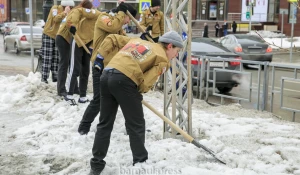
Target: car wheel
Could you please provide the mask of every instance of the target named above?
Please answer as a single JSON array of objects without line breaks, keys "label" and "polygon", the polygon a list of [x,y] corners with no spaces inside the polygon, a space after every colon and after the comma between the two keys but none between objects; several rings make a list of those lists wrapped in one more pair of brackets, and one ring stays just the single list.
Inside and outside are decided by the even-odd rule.
[{"label": "car wheel", "polygon": [[234,87],[217,87],[217,89],[218,89],[220,93],[225,94],[230,92],[233,88]]},{"label": "car wheel", "polygon": [[6,51],[8,50],[6,42],[4,42],[4,52],[8,52]]},{"label": "car wheel", "polygon": [[15,53],[18,54],[20,53],[20,51],[17,45],[17,43],[14,44]]}]

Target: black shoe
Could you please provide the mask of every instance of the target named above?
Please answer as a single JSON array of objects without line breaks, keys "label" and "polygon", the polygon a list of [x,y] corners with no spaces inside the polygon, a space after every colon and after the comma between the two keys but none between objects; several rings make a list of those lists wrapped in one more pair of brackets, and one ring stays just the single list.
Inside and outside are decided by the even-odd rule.
[{"label": "black shoe", "polygon": [[83,125],[81,122],[78,128],[78,133],[81,135],[87,135],[90,130],[90,124],[89,126]]},{"label": "black shoe", "polygon": [[77,105],[75,100],[73,99],[69,99],[66,95],[64,98],[66,102],[67,102],[72,106],[73,106]]},{"label": "black shoe", "polygon": [[49,84],[48,83],[47,79],[43,79],[42,77],[41,82],[47,83],[45,84]]},{"label": "black shoe", "polygon": [[135,164],[140,163],[145,163],[148,158],[145,158],[144,160],[133,162],[133,166],[135,166]]},{"label": "black shoe", "polygon": [[81,100],[79,97],[78,102],[79,103],[85,103],[89,102],[88,98],[87,100]]},{"label": "black shoe", "polygon": [[99,174],[103,171],[96,171],[91,169],[88,175],[101,175]]},{"label": "black shoe", "polygon": [[52,82],[57,82],[57,79],[52,79]]},{"label": "black shoe", "polygon": [[87,135],[88,133],[88,131],[78,131],[80,135]]}]

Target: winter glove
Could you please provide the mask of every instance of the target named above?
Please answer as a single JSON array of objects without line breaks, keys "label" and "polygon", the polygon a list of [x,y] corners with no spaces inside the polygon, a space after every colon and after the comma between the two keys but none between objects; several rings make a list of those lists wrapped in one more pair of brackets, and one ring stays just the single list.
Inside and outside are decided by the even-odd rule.
[{"label": "winter glove", "polygon": [[128,9],[124,2],[121,2],[117,8],[117,11],[123,11],[126,15],[126,13]]},{"label": "winter glove", "polygon": [[152,25],[149,25],[146,29],[146,31],[148,31],[152,30]]},{"label": "winter glove", "polygon": [[147,36],[153,40],[153,39],[147,30],[146,32],[142,33],[140,37],[143,41],[144,40],[149,41],[146,36]]},{"label": "winter glove", "polygon": [[89,51],[90,51],[90,55],[92,55],[93,51],[93,48],[88,47]]},{"label": "winter glove", "polygon": [[104,63],[103,62],[104,58],[99,54],[97,54],[97,56],[94,62],[94,66],[93,64],[94,68],[96,68],[96,70],[99,70],[97,71],[102,72],[104,67]]},{"label": "winter glove", "polygon": [[76,27],[72,26],[71,26],[69,30],[71,34],[72,33],[74,36],[77,30],[76,29]]}]

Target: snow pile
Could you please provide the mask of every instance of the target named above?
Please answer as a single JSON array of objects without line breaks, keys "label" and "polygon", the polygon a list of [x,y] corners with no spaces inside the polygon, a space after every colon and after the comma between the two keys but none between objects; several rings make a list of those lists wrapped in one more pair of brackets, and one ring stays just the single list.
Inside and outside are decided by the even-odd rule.
[{"label": "snow pile", "polygon": [[281,37],[285,38],[285,34],[278,33],[276,32],[261,30],[257,31],[251,31],[247,34],[254,35],[259,35],[263,38],[281,38]]},{"label": "snow pile", "polygon": [[[149,153],[149,161],[132,167],[132,157],[129,142],[124,123],[124,117],[119,109],[111,137],[110,147],[106,159],[107,165],[102,175],[133,174],[175,174],[188,175],[211,174],[221,175],[262,174],[300,174],[300,124],[282,121],[272,117],[269,113],[243,109],[238,105],[214,107],[208,105],[202,101],[195,99],[193,106],[193,135],[202,144],[214,151],[218,157],[228,164],[224,165],[217,162],[207,153],[191,144],[175,139],[162,139],[163,122],[147,108],[143,107],[146,121],[146,147]],[[87,174],[90,168],[89,160],[92,156],[91,151],[98,118],[93,123],[90,133],[86,136],[80,136],[77,132],[77,128],[87,105],[69,106],[61,99],[57,97],[54,83],[47,85],[39,82],[39,75],[30,73],[27,78],[21,75],[10,77],[0,76],[0,98],[1,102],[0,113],[21,113],[24,123],[31,122],[13,131],[4,128],[9,121],[1,121],[0,133],[4,133],[5,137],[1,138],[0,163],[1,174],[20,174],[24,175],[41,174],[50,174],[63,175],[67,174],[78,175]],[[163,111],[163,95],[158,92],[151,92],[144,95],[144,100],[161,112]]]}]

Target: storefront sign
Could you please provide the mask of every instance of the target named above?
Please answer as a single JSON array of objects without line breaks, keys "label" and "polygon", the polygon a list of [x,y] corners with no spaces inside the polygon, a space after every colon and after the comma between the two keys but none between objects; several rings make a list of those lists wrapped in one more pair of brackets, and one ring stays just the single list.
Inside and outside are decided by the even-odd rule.
[{"label": "storefront sign", "polygon": [[[268,11],[268,7],[269,1],[267,0],[255,0],[257,1],[252,1],[253,3],[253,12],[251,16],[251,21],[256,22],[266,22],[267,20]],[[246,12],[249,11],[245,0],[243,0],[242,3],[242,21],[248,21],[250,20],[246,18]]]}]

